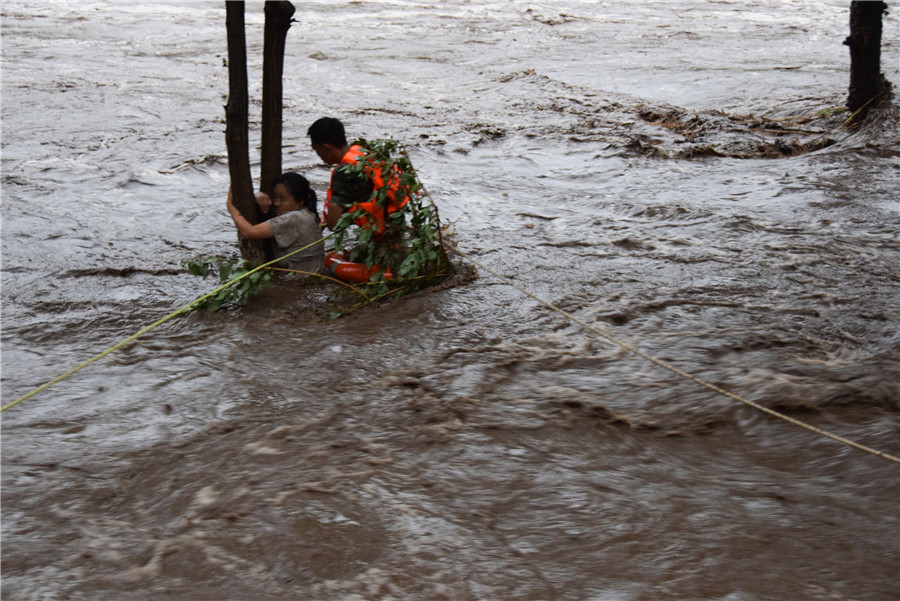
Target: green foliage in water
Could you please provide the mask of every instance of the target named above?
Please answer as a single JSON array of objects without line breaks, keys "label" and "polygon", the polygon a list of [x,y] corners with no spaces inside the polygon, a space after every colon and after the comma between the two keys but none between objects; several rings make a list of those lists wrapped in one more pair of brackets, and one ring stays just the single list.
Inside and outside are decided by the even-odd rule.
[{"label": "green foliage in water", "polygon": [[[354,142],[367,150],[357,163],[345,168],[361,177],[378,170],[386,183],[395,176],[398,183],[394,201],[399,204],[408,199],[406,206],[387,217],[383,234],[378,237],[370,226],[351,228],[355,219],[367,215],[362,208],[344,213],[335,228],[335,250],[347,253],[348,260],[381,268],[370,280],[373,298],[380,298],[388,294],[398,296],[432,285],[448,275],[450,263],[443,245],[440,220],[437,209],[426,194],[407,154],[394,139],[367,140],[361,139]],[[388,203],[388,186],[373,190],[370,200],[375,200],[377,206],[383,209]],[[391,280],[385,280],[384,273],[389,268],[393,276]]]},{"label": "green foliage in water", "polygon": [[830,107],[821,109],[816,112],[816,116],[823,118],[829,118],[835,115],[839,115],[849,113],[849,109],[840,105],[835,107]]},{"label": "green foliage in water", "polygon": [[268,270],[262,270],[247,274],[255,268],[248,261],[242,260],[232,263],[218,257],[212,256],[192,261],[183,260],[182,263],[192,274],[205,277],[211,273],[215,273],[223,284],[234,281],[232,285],[223,288],[211,296],[194,304],[191,309],[204,309],[210,311],[216,311],[223,305],[230,302],[245,304],[269,284],[272,276]]}]

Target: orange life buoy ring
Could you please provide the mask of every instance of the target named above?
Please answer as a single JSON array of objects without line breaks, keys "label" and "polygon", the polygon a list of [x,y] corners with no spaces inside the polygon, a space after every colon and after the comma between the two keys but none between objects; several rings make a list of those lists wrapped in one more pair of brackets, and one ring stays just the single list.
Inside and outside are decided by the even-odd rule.
[{"label": "orange life buoy ring", "polygon": [[[328,252],[325,256],[325,266],[336,278],[349,283],[364,283],[369,281],[369,279],[380,271],[379,266],[368,267],[362,263],[348,262],[343,255],[335,252]],[[392,279],[392,274],[389,268],[385,270],[384,279],[388,280]]]}]

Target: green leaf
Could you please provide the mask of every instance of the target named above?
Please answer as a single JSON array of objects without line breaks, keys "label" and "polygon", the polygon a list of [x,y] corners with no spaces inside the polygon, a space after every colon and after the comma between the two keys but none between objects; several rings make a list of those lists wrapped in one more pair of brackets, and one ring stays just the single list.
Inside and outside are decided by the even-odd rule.
[{"label": "green leaf", "polygon": [[398,271],[398,275],[402,277],[417,273],[419,265],[419,261],[415,254],[410,254],[401,264]]},{"label": "green leaf", "polygon": [[219,277],[220,281],[224,282],[228,281],[230,275],[234,267],[230,264],[224,263],[219,266]]}]

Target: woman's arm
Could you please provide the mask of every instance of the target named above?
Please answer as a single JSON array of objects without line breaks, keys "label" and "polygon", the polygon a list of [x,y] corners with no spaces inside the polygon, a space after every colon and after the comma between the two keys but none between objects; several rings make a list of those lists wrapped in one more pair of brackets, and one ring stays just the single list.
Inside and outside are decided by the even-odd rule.
[{"label": "woman's arm", "polygon": [[226,206],[242,238],[251,240],[254,239],[264,239],[273,237],[274,235],[268,223],[264,222],[253,225],[243,216],[234,204],[231,189],[229,189]]}]

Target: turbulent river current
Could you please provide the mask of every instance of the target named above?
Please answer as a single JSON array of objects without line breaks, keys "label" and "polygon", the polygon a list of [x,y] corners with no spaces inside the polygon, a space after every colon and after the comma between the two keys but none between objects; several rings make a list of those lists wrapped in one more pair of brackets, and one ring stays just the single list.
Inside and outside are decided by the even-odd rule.
[{"label": "turbulent river current", "polygon": [[[878,105],[859,128],[846,128],[848,1],[342,1],[299,2],[288,37],[284,78],[284,168],[305,173],[323,198],[330,174],[309,147],[306,128],[321,115],[341,118],[351,137],[394,137],[406,147],[457,248],[480,264],[469,279],[334,318],[329,315],[330,284],[277,285],[245,305],[179,316],[2,413],[2,596],[4,600],[411,600],[887,600],[900,598],[900,465],[754,409],[690,377],[888,455],[900,455],[900,236],[900,102]],[[237,257],[236,233],[225,208],[228,175],[224,115],[228,82],[224,2],[34,2],[3,0],[2,16],[2,398],[4,406],[214,288],[218,282],[190,275],[180,262],[210,255]],[[251,112],[251,156],[258,156],[263,5],[246,6]],[[900,86],[900,7],[884,18],[882,71]],[[608,336],[591,332],[535,296]]]}]

